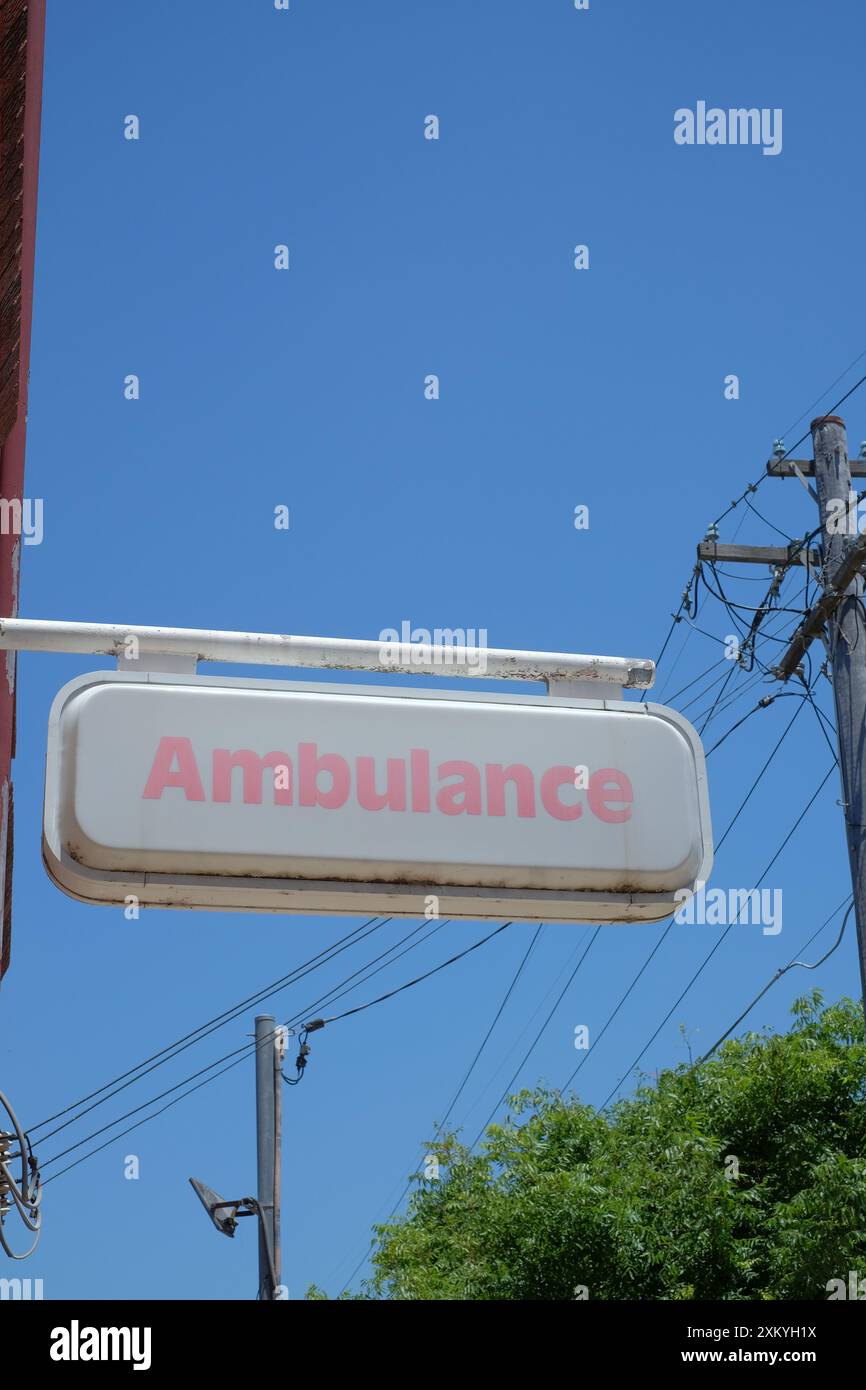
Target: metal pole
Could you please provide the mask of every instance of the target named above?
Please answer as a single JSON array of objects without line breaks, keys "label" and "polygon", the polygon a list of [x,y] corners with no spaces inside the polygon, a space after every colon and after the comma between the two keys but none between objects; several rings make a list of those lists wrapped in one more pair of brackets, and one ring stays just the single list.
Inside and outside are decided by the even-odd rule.
[{"label": "metal pole", "polygon": [[[863,605],[864,579],[859,571],[851,580],[829,622],[828,647],[832,670],[838,746],[862,985],[866,1010],[866,821],[864,817],[864,759],[866,755],[866,612]],[[858,537],[855,512],[849,519],[851,480],[844,421],[835,415],[818,418],[811,423],[817,492],[824,544],[823,582],[826,587]]]},{"label": "metal pole", "polygon": [[441,644],[409,641],[410,631],[397,642],[102,623],[89,623],[0,617],[0,651],[18,650],[108,655],[116,657],[126,671],[141,669],[149,656],[187,659],[191,666],[204,661],[344,671],[361,670],[393,675],[416,674],[469,678],[558,682],[585,682],[599,689],[599,698],[613,698],[608,686],[647,689],[654,684],[655,664],[647,659],[453,645],[450,632]]},{"label": "metal pole", "polygon": [[274,1254],[276,1249],[275,1214],[275,1138],[276,1132],[274,1066],[275,1019],[271,1014],[255,1018],[256,1070],[257,1176],[257,1193],[261,1217],[259,1223],[259,1300],[274,1301],[276,1272]]}]

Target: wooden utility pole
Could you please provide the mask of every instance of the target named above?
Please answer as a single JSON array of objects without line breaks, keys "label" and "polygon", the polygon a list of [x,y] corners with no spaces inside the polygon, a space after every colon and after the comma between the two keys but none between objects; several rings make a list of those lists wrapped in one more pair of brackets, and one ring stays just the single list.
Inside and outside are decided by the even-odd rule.
[{"label": "wooden utility pole", "polygon": [[[863,569],[866,564],[866,534],[860,534],[852,477],[866,477],[866,458],[849,461],[845,423],[839,416],[828,415],[812,420],[813,461],[773,457],[766,466],[769,476],[798,479],[818,504],[821,527],[820,553],[796,542],[787,548],[719,544],[714,531],[698,546],[697,561],[774,564],[778,581],[790,564],[806,564],[821,577],[822,596],[808,611],[772,673],[783,682],[801,670],[800,663],[814,640],[823,640],[832,672],[838,749],[855,914],[864,1014],[866,1010],[866,804],[864,798],[866,751],[866,616]],[[765,601],[752,624],[753,633],[769,609]]]},{"label": "wooden utility pole", "polygon": [[[862,989],[866,1008],[866,821],[864,817],[864,759],[866,755],[866,618],[863,603],[862,555],[849,582],[842,588],[837,573],[851,552],[860,551],[864,539],[858,535],[856,517],[849,514],[851,483],[845,423],[840,417],[828,416],[811,422],[816,485],[824,545],[823,584],[837,576],[839,602],[829,621],[828,642],[831,664],[846,827],[854,899]],[[839,526],[839,514],[850,524]],[[832,498],[838,503],[834,509],[827,506]]]},{"label": "wooden utility pole", "polygon": [[824,595],[805,618],[775,671],[779,679],[788,680],[814,637],[824,636],[832,672],[838,746],[864,1005],[866,1010],[866,807],[864,803],[864,762],[866,758],[866,611],[863,603],[864,581],[862,568],[866,560],[866,535],[859,534],[855,507],[851,509],[851,473],[844,420],[836,416],[822,416],[811,422],[814,474],[823,540],[821,578]]}]

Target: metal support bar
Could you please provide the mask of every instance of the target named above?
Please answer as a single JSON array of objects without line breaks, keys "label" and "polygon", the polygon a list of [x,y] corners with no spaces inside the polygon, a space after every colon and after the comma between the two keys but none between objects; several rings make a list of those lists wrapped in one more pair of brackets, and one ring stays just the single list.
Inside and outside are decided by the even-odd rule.
[{"label": "metal support bar", "polygon": [[[143,669],[142,661],[155,655],[223,663],[380,672],[393,675],[420,674],[454,677],[535,681],[580,681],[647,690],[654,682],[655,664],[646,659],[484,648],[403,641],[379,641],[114,624],[0,618],[0,649],[116,656],[125,669]],[[155,665],[148,659],[147,670]]]}]

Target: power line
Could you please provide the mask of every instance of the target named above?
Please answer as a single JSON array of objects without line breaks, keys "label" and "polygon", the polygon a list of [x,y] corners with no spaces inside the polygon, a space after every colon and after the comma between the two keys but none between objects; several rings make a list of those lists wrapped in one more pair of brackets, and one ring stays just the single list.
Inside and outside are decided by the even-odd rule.
[{"label": "power line", "polygon": [[[673,704],[678,698],[699,681],[712,672],[715,671],[718,666],[727,664],[725,657],[719,657],[708,668],[690,681],[673,694],[667,697],[669,703]],[[663,700],[663,691],[659,693],[659,700]],[[721,674],[718,679],[722,679]],[[718,683],[714,680],[713,684]]]},{"label": "power line", "polygon": [[543,922],[537,928],[488,1029],[461,1081],[453,1097],[443,1118],[436,1127],[437,1135],[442,1132],[458,1100],[469,1080],[482,1054],[533,951],[543,929]]},{"label": "power line", "polygon": [[[435,1125],[434,1140],[441,1134],[461,1094],[469,1080],[484,1050],[531,955],[543,929],[543,924],[539,924],[523,957],[515,972],[490,1024],[445,1113],[444,1117]],[[388,1221],[392,1220],[411,1188],[411,1176],[391,1209]],[[347,1289],[368,1257],[366,1248],[340,1291]]]},{"label": "power line", "polygon": [[[692,722],[697,724],[710,712],[712,719],[717,719],[731,708],[744,696],[755,691],[767,679],[763,671],[749,673],[748,679],[738,685],[719,704],[713,713],[711,706],[694,716],[690,716]],[[707,719],[703,727],[707,727],[711,720]]]},{"label": "power line", "polygon": [[[854,906],[853,898],[846,913],[838,936],[833,946],[816,962],[811,964],[795,959],[779,969],[728,1029],[698,1061],[695,1065],[699,1065],[707,1060],[741,1023],[752,1009],[777,981],[790,970],[797,967],[812,970],[817,969],[841,944],[849,916]],[[810,941],[824,929],[845,904],[845,899],[841,905],[831,914],[813,936]]]},{"label": "power line", "polygon": [[[158,1110],[111,1137],[96,1148],[81,1156],[56,1173],[46,1178],[43,1186],[62,1176],[110,1146],[129,1133],[161,1115],[178,1103],[245,1060],[245,1055],[233,1061],[212,1076],[205,1079],[181,1095],[176,1097]],[[255,1050],[255,1043],[252,1048],[244,1048],[245,1054]],[[272,1045],[273,1039],[269,1036],[267,1044]]]},{"label": "power line", "polygon": [[[513,1085],[523,1067],[543,1034],[577,972],[585,957],[596,938],[600,929],[597,927],[586,949],[569,977],[567,982],[537,1035],[505,1089],[502,1095],[497,1102],[488,1118],[482,1126],[471,1147],[473,1149],[488,1126],[499,1107],[508,1096]],[[801,703],[787,726],[751,787],[746,797],[741,804],[723,835],[716,848],[720,848],[744,808],[769,765],[791,728],[802,707]],[[667,929],[662,935],[638,975],[632,983],[625,995],[620,1001],[613,1013],[609,1018],[602,1031],[603,1033],[627,997],[650,962],[665,938],[673,923],[672,920],[668,925]],[[766,874],[780,852],[787,840],[786,840],[770,864],[764,872]],[[572,1078],[569,1079],[569,1085]],[[678,1005],[674,1004],[674,1008]]]},{"label": "power line", "polygon": [[[786,565],[782,568],[781,572],[777,571],[775,575],[764,602],[760,608],[730,600],[725,593],[719,575],[714,566],[711,566],[718,588],[714,591],[708,584],[707,586],[711,593],[714,593],[718,600],[722,602],[732,621],[739,631],[743,631],[740,626],[739,613],[743,612],[755,614],[747,639],[747,644],[753,647],[755,639],[757,635],[757,630],[763,620],[769,612],[788,613],[795,613],[801,617],[803,609],[785,608],[781,607],[778,603],[778,592],[787,571],[791,565],[793,560],[793,555]],[[689,623],[689,630],[686,635],[686,638],[669,673],[665,685],[665,689],[670,683],[670,677],[674,668],[681,658],[687,644],[691,636],[692,631],[702,632],[704,636],[711,637],[711,634],[706,633],[693,622],[694,618],[697,614],[698,608],[698,597],[700,581],[702,577],[707,582],[702,566],[699,562],[695,567],[685,589],[682,594],[679,606],[677,610],[672,616],[672,621],[656,660],[656,666],[658,667],[667,649],[674,631],[676,627],[682,619],[683,608],[686,610],[687,620]],[[725,833],[724,839],[730,831],[750,798],[770,762],[775,755],[782,742],[793,725],[807,699],[812,704],[820,723],[822,717],[822,713],[814,700],[810,687],[804,682],[806,686],[805,693],[800,697],[800,701],[792,718],[774,748],[769,758],[759,773],[757,778],[750,789],[737,811],[731,823]],[[792,537],[778,527],[761,513],[752,503],[749,499],[749,494],[755,492],[767,475],[765,471],[761,476],[754,484],[750,484],[740,498],[734,500],[726,511],[721,514],[717,519],[717,523],[722,520],[742,501],[746,501],[746,507],[756,515],[764,524],[769,526],[774,530],[788,542],[793,545],[795,543]],[[652,951],[617,1006],[613,1013],[608,1019],[602,1030],[601,1037],[620,1008],[639,980],[665,939],[673,924],[671,921],[665,931],[656,943]],[[772,703],[782,696],[770,696],[761,700],[731,727],[726,732],[713,746],[709,751],[708,756],[717,749],[759,709],[768,707]],[[705,729],[716,713],[723,699],[727,686],[731,679],[735,668],[733,666],[724,677],[720,676],[717,680],[712,681],[710,688],[721,682],[721,688],[717,693],[713,702],[709,709],[705,714],[704,721],[701,730]],[[833,771],[832,766],[811,799],[782,844],[776,854],[759,879],[759,885],[788,842],[810,807],[813,803],[826,783]],[[686,684],[673,698],[677,698],[702,680],[715,669],[717,663],[713,663],[706,671],[695,677]],[[866,380],[866,375],[842,397],[838,404],[849,398],[852,393]],[[808,607],[809,578],[809,569],[806,565],[806,573],[804,589],[804,596],[806,604]],[[570,1084],[574,1077],[580,1069],[580,1067],[586,1059],[585,1057],[578,1065],[566,1083],[566,1087]],[[731,929],[730,926],[714,947],[707,959],[708,960]],[[780,641],[785,640],[765,632],[761,635],[770,640]],[[524,1063],[521,1063],[519,1068],[506,1090],[506,1095],[511,1085],[512,1085]],[[735,693],[733,699],[739,699],[743,692],[742,690]],[[795,445],[791,446],[792,450],[808,436],[804,435]],[[796,964],[802,965],[804,962],[792,962],[786,969],[792,968]],[[696,975],[685,992],[687,992],[691,987],[698,975]],[[543,1026],[542,1031],[550,1021],[551,1013]],[[482,1133],[490,1122],[489,1118],[482,1128]],[[787,458],[791,452],[790,448],[782,457]],[[646,692],[643,692],[640,697],[642,702],[646,697]],[[350,1282],[360,1265],[359,1263],[348,1282]],[[753,650],[752,655],[752,664],[755,665],[755,656]],[[563,996],[561,994],[559,999],[554,1007],[554,1011]],[[477,1055],[470,1068],[470,1073],[477,1059]],[[821,724],[822,731],[826,739],[826,732]],[[780,971],[775,978],[777,978],[785,971]],[[702,970],[707,962],[705,961],[698,973]],[[491,1030],[489,1030],[484,1042],[486,1042]],[[498,1107],[498,1103],[491,1115],[490,1119]],[[759,660],[757,664],[762,667],[764,665]],[[480,1137],[480,1133],[474,1142],[477,1143]],[[808,545],[810,537],[803,543]],[[836,759],[834,753],[834,767],[836,764]],[[738,662],[738,670],[742,668]],[[661,1026],[665,1026],[666,1018]],[[679,1001],[672,1007],[676,1008]],[[742,524],[742,515],[739,523]],[[693,592],[694,604],[692,598],[692,590]],[[718,847],[720,847],[722,842],[720,841]],[[844,933],[844,921],[842,931]],[[822,961],[828,957],[824,956]],[[766,674],[766,667],[763,668]],[[680,998],[684,998],[684,993]],[[837,408],[835,405],[832,410]],[[842,933],[840,933],[840,942]],[[815,968],[810,966],[806,968]],[[496,1015],[498,1020],[499,1014]],[[481,1044],[483,1049],[484,1043]],[[669,1013],[667,1017],[671,1017]],[[640,1057],[636,1060],[640,1061]]]},{"label": "power line", "polygon": [[556,973],[552,981],[509,1046],[501,1052],[501,1059],[487,1081],[462,1117],[459,1128],[463,1130],[468,1122],[469,1117],[484,1101],[487,1094],[499,1084],[497,1078],[512,1066],[512,1060],[519,1050],[527,1036],[559,988],[561,983],[572,969],[581,952],[586,936],[585,934]]},{"label": "power line", "polygon": [[766,584],[766,579],[759,575],[752,575],[739,573],[723,568],[717,561],[713,561],[712,565],[715,573],[727,579],[737,582],[744,582],[756,584]]},{"label": "power line", "polygon": [[[714,705],[709,706],[700,712],[690,717],[693,723],[697,724],[709,713],[712,718],[720,713],[749,689],[760,683],[763,672],[749,673],[749,680],[735,687],[733,691],[718,703],[714,714]],[[681,707],[681,712],[685,714],[692,705],[699,704],[710,691],[726,677],[727,671],[719,676],[705,688],[694,696]],[[732,665],[739,675],[745,674],[736,661],[721,658],[726,666]]]},{"label": "power line", "polygon": [[712,719],[724,694],[724,692],[736,668],[732,662],[731,668],[726,678],[722,683],[708,712],[699,730],[699,736],[702,736],[705,729]]},{"label": "power line", "polygon": [[[681,706],[683,712],[701,701],[712,690],[726,679],[732,666],[737,670],[737,662],[722,655],[714,664],[714,668],[720,666],[725,668]],[[673,703],[677,696],[672,696],[669,703]]]},{"label": "power line", "polygon": [[[257,1049],[254,1041],[214,1061],[206,1068],[185,1078],[177,1084],[123,1115],[115,1118],[111,1123],[92,1133],[71,1147],[52,1156],[42,1166],[47,1166],[77,1149],[116,1125],[136,1114],[192,1081],[199,1081],[196,1085],[175,1098],[167,1105],[138,1121],[132,1126],[112,1136],[108,1141],[78,1158],[71,1164],[48,1178],[45,1182],[50,1182],[101,1151],[106,1147],[134,1129],[163,1113],[173,1105],[188,1096],[242,1062]],[[442,963],[432,970],[400,987],[361,1007],[366,1008],[390,998],[404,989],[409,988],[459,960],[487,942],[511,925],[511,923],[505,923],[485,937],[457,955]],[[306,1009],[287,1022],[286,1026],[292,1027],[298,1025],[304,1019],[320,1004],[341,996],[337,991],[338,987],[335,987]],[[370,978],[381,970],[394,963],[393,959],[365,976],[365,980]],[[197,1080],[207,1072],[211,1072],[223,1062],[227,1062],[227,1065],[201,1081]],[[402,940],[406,941],[418,932],[419,928],[428,925],[426,921],[418,926]],[[336,1017],[342,1018],[359,1011],[356,1008]],[[439,922],[433,930],[439,930],[447,922]],[[406,950],[413,949],[420,943],[416,942]],[[342,989],[341,994],[349,993],[349,989]],[[391,947],[385,954],[389,954],[395,948]],[[357,970],[356,975],[362,972]],[[328,1021],[337,1021],[336,1018]],[[401,955],[407,953],[403,951]]]},{"label": "power line", "polygon": [[[239,1055],[246,1056],[255,1050],[255,1044],[248,1043],[222,1056],[198,1071],[182,1079],[169,1088],[129,1111],[117,1117],[112,1121],[86,1136],[71,1147],[53,1155],[42,1164],[43,1168],[85,1144],[119,1123],[176,1091],[182,1086],[212,1070],[223,1062]],[[427,925],[426,920],[416,926],[399,942],[389,947],[379,956],[360,968],[347,978],[346,983],[353,980],[365,970],[390,955],[400,946],[415,936]],[[321,1002],[333,1002],[333,996],[342,997],[337,991],[342,987],[337,985],[323,995],[311,1005],[310,1009],[317,1007]],[[388,961],[365,977],[365,981],[391,963],[400,956],[395,956],[392,960]],[[291,1024],[300,1022],[305,1015],[301,1014],[295,1019],[291,1020]],[[82,1116],[77,1116],[59,1129],[65,1128]],[[42,1142],[50,1136],[44,1136]],[[445,925],[441,922],[438,926]],[[406,952],[400,952],[401,956]],[[343,989],[343,993],[349,991]],[[416,941],[415,945],[421,944]]]},{"label": "power line", "polygon": [[467,956],[491,940],[512,925],[510,921],[501,925],[471,946],[441,963],[429,971],[378,997],[361,1005],[356,1006],[342,1013],[320,1021],[323,1024],[330,1024],[352,1016],[384,1002],[413,987]]},{"label": "power line", "polygon": [[502,1103],[507,1100],[511,1092],[511,1088],[514,1084],[528,1059],[540,1040],[575,977],[598,936],[601,927],[597,926],[594,931],[589,942],[544,1022],[499,1099],[494,1106],[490,1114],[478,1133],[470,1148],[470,1152],[477,1144]]},{"label": "power line", "polygon": [[[712,957],[737,923],[732,921],[718,938],[688,983],[627,1071],[599,1107],[599,1111],[603,1110],[622,1085],[626,1075],[633,1071],[676,1009],[688,993],[707,965]],[[756,883],[750,891],[757,889],[782,852],[834,771],[835,765],[833,763],[817,788]]]},{"label": "power line", "polygon": [[778,700],[784,698],[794,698],[806,700],[811,698],[811,692],[808,691],[802,694],[798,692],[780,692],[774,695],[768,695],[759,700],[754,707],[732,725],[720,739],[708,750],[705,756],[708,757],[720,747],[727,739],[733,733],[755,713],[760,709],[767,708]]},{"label": "power line", "polygon": [[668,668],[665,684],[655,697],[660,701],[664,699],[664,692],[668,687],[679,664],[682,659],[693,633],[693,628],[690,622],[684,640],[679,649],[673,661]]},{"label": "power line", "polygon": [[744,498],[746,505],[764,524],[768,526],[787,541],[792,544],[793,538],[789,534],[778,527],[767,518],[749,501],[748,497]]},{"label": "power line", "polygon": [[[803,420],[811,417],[811,413],[829,391],[833,389],[866,354],[865,348],[819,396],[796,421],[783,432],[782,438],[799,424]],[[835,412],[836,407],[825,413],[831,414]]]},{"label": "power line", "polygon": [[[707,583],[708,591],[716,598],[729,610],[738,609],[755,614],[765,614],[771,612],[787,612],[802,617],[803,612],[802,608],[789,608],[765,603],[759,606],[745,604],[728,599],[721,585],[715,590]],[[709,562],[708,567],[714,578],[718,584],[718,575],[713,563]],[[775,592],[775,578],[769,587],[767,597]],[[793,562],[778,567],[786,573]]]},{"label": "power line", "polygon": [[[680,660],[688,644],[688,640],[691,636],[692,632],[697,632],[708,639],[713,642],[724,642],[724,638],[717,637],[711,632],[706,632],[704,628],[698,627],[694,620],[696,610],[690,610],[687,619],[678,619],[678,621],[685,621],[688,625],[688,631],[683,645],[678,652],[673,664],[667,672],[667,677],[657,699],[664,699],[664,692],[670,684],[670,679]],[[711,664],[701,675],[690,681],[674,695],[669,695],[669,703],[673,703],[676,699],[700,680],[704,676],[708,676],[715,666],[720,663],[723,657],[719,657],[716,663]],[[753,607],[746,605],[740,605],[743,607],[748,607],[749,612],[762,613],[764,617],[768,613],[775,613],[787,612],[796,613],[801,618],[805,612],[802,606],[797,609],[785,610],[774,607],[767,607],[766,598],[765,599],[765,605],[762,605],[762,609],[753,609]],[[730,617],[741,636],[744,635],[744,625],[735,613],[729,613]],[[708,587],[708,592],[722,603],[726,603],[726,597],[719,584],[719,593]],[[752,638],[746,638],[745,643],[746,649],[753,645],[759,624],[752,623]],[[711,689],[720,681],[727,681],[727,672],[709,682],[707,689]],[[773,640],[785,645],[790,641],[790,637],[782,638],[773,636]],[[778,581],[774,580],[770,585],[767,595],[773,594],[775,588],[777,587]],[[721,571],[713,564],[712,568],[714,576],[727,571]],[[758,578],[752,578],[753,584],[766,584],[766,580],[758,580]],[[762,633],[763,637],[770,637],[770,632],[766,632],[766,628]],[[782,583],[787,578],[788,570],[785,569]],[[697,566],[701,569],[702,577],[706,579],[706,575],[701,566]],[[734,575],[734,578],[742,578],[742,575]],[[646,699],[646,691],[640,698]],[[694,697],[693,699],[687,703],[694,703]],[[810,537],[803,542],[808,543]],[[684,708],[689,709],[687,704]]]},{"label": "power line", "polygon": [[[822,413],[825,415],[831,415],[835,414],[841,405],[845,403],[866,380],[866,374],[864,374],[836,403],[827,410]],[[792,448],[796,447],[805,440],[810,437],[810,431],[806,431],[796,442]],[[790,451],[783,457],[787,458]]]},{"label": "power line", "polygon": [[40,1144],[104,1103],[123,1090],[236,1018],[249,1006],[261,1003],[340,954],[351,945],[355,945],[392,920],[373,918],[355,928],[345,936],[279,979],[231,1007],[102,1086],[27,1130],[31,1134],[83,1105],[106,1091],[110,1093],[40,1139]]},{"label": "power line", "polygon": [[[698,560],[681,596],[680,603],[672,617],[672,621],[655,662],[656,668],[660,665],[673,633],[680,621],[684,608],[688,616],[695,616],[691,612],[691,593],[694,585],[696,595],[702,567]],[[715,518],[711,525],[716,527],[745,500],[760,487],[769,475],[766,470],[752,483],[748,484],[742,493],[730,503],[728,507]],[[825,414],[834,414],[838,409],[866,380],[866,374],[863,375]],[[797,447],[809,437],[809,430],[781,455],[779,462],[785,461]],[[645,700],[647,692],[643,691],[640,698],[641,703]],[[843,378],[850,369],[850,365],[842,374]],[[866,352],[854,359],[855,364]]]},{"label": "power line", "polygon": [[[595,1041],[596,1047],[621,1008],[644,973],[671,930],[674,924],[673,917],[659,937],[654,946],[632,981],[601,1029]],[[582,1058],[559,1091],[564,1092],[572,1083],[590,1054],[588,1049]]]},{"label": "power line", "polygon": [[[834,758],[838,762],[835,746],[827,732],[828,728],[833,732],[833,726],[827,715],[820,707],[815,699],[810,685],[803,681],[806,696],[818,719],[818,724],[824,738]],[[821,671],[826,674],[824,666]]]},{"label": "power line", "polygon": [[[627,989],[618,1002],[606,1021],[601,1030],[596,1041],[596,1046],[606,1032],[610,1024],[616,1016],[638,982],[645,972],[654,957],[668,936],[675,923],[675,917],[672,917],[658,939],[650,953]],[[789,723],[785,731],[759,774],[758,778],[743,801],[726,828],[722,836],[716,846],[716,852],[718,853],[737,821],[751,795],[754,790],[757,783],[764,774],[771,761],[793,724],[794,718]],[[589,1053],[588,1051],[561,1089],[564,1090],[571,1084],[580,1068],[588,1058]],[[774,859],[764,872],[766,874],[787,841],[786,839]],[[651,1039],[647,1046],[655,1039]],[[660,1027],[664,1025],[665,1019]],[[673,1008],[677,1007],[676,1003]],[[798,712],[801,707],[798,707]]]}]

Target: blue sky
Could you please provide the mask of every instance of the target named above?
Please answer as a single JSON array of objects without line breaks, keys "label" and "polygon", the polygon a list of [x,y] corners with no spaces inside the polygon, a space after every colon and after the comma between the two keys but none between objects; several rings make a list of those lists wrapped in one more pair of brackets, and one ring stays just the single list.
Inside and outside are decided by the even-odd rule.
[{"label": "blue sky", "polygon": [[[369,637],[398,624],[486,628],[493,646],[656,656],[708,523],[761,474],[775,436],[792,442],[859,377],[863,362],[826,389],[866,348],[862,308],[862,6],[793,1],[572,5],[571,0],[296,1],[283,13],[268,0],[216,0],[200,5],[49,1],[27,472],[27,495],[45,498],[44,543],[22,549],[23,616]],[[148,911],[139,920],[65,899],[40,866],[41,792],[48,707],[59,687],[104,660],[23,654],[19,668],[13,964],[0,998],[2,1082],[31,1126],[342,938],[352,921]],[[364,1254],[372,1223],[387,1216],[483,1037],[532,935],[521,926],[400,998],[316,1034],[306,1081],[284,1095],[284,1278],[294,1298],[313,1280],[335,1294]],[[254,1232],[220,1241],[186,1184],[192,1174],[230,1196],[251,1190],[255,1177],[253,1064],[246,1063],[46,1187],[42,1247],[21,1273],[43,1278],[46,1297],[250,1298],[256,1287]],[[845,897],[849,881],[835,774],[765,880],[784,891],[784,931],[735,926],[645,1054],[647,1072],[683,1061],[711,1044]],[[816,716],[806,707],[719,854],[712,884],[751,887],[832,762]],[[474,1138],[589,940],[587,927],[546,927],[452,1118]],[[604,927],[518,1079],[561,1085],[575,1066],[574,1026],[598,1033],[664,927]],[[580,1072],[580,1097],[598,1106],[620,1082],[717,939],[717,927],[675,927]],[[788,698],[751,717],[709,761],[713,822],[720,835],[797,706]],[[675,145],[674,111],[697,103],[783,109],[783,152]],[[43,1159],[246,1041],[252,1011],[38,1149]],[[791,999],[818,982],[830,998],[860,990],[851,928],[821,971],[789,973],[748,1018],[751,1026],[785,1027]],[[278,1019],[295,1015],[412,928],[404,922],[384,929],[273,1001]],[[463,923],[442,929],[347,999],[359,1003],[431,967],[484,933]],[[672,696],[721,655],[720,644],[681,624],[660,668],[655,698]],[[813,503],[795,481],[766,482],[754,503],[791,537],[816,525]],[[721,538],[771,545],[781,538],[742,505],[722,523]],[[708,748],[772,686],[757,685],[711,722]],[[844,406],[852,454],[866,435],[866,389]],[[733,631],[722,605],[705,595],[697,623],[717,639]],[[725,584],[746,605],[763,594],[764,570]],[[291,270],[273,270],[275,244],[290,246]],[[590,270],[572,268],[575,244],[590,246]],[[141,400],[124,400],[126,374],[140,375]],[[274,531],[273,508],[291,508],[291,530]],[[140,141],[122,138],[127,114],[140,116]],[[590,506],[590,530],[574,530],[575,505]],[[428,373],[441,377],[440,400],[423,398]],[[140,1179],[124,1180],[125,1155],[139,1156]],[[429,113],[442,123],[438,142],[422,138]],[[813,960],[833,943],[832,926],[809,949]],[[740,376],[740,399],[724,399],[727,374]]]}]

